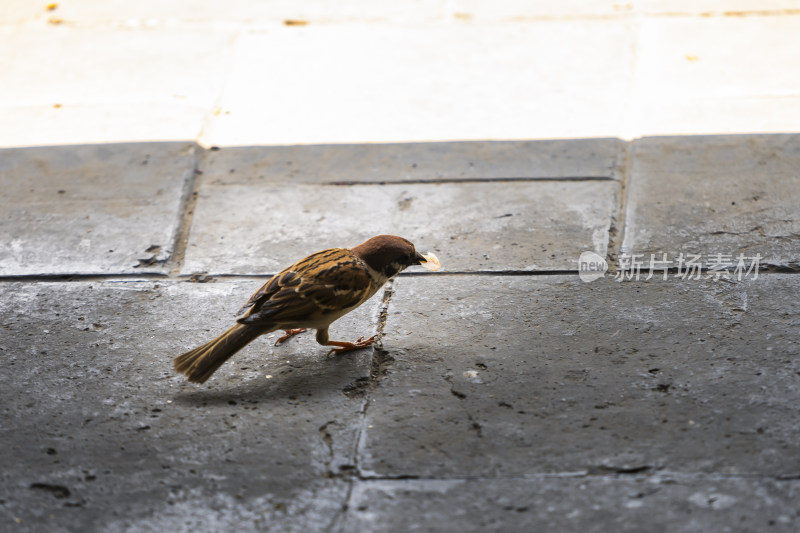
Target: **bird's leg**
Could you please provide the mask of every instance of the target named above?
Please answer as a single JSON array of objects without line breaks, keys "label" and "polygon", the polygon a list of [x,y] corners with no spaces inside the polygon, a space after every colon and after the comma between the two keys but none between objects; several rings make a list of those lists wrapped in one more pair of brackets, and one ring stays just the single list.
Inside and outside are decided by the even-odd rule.
[{"label": "bird's leg", "polygon": [[325,346],[334,346],[339,347],[330,350],[327,355],[335,354],[337,355],[351,351],[369,347],[376,341],[376,335],[364,341],[364,337],[360,337],[356,342],[330,341],[327,328],[317,330],[316,340],[319,344]]},{"label": "bird's leg", "polygon": [[277,339],[274,346],[277,346],[284,342],[293,336],[306,331],[307,328],[298,328],[292,329],[285,330],[285,334]]},{"label": "bird's leg", "polygon": [[335,346],[339,347],[330,350],[327,355],[335,354],[336,356],[347,352],[364,348],[371,346],[376,340],[376,335],[364,340],[364,337],[360,337],[356,342],[330,341],[330,340],[324,345],[329,346]]}]

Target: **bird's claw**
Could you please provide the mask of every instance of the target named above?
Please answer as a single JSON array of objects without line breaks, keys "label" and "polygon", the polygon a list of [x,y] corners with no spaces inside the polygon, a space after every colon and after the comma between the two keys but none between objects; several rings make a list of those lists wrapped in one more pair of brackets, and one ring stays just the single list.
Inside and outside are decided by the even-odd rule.
[{"label": "bird's claw", "polygon": [[306,331],[307,328],[297,328],[293,329],[285,330],[285,334],[278,338],[273,346],[277,346],[284,342],[293,336]]},{"label": "bird's claw", "polygon": [[329,343],[338,347],[334,348],[328,352],[327,356],[334,355],[339,355],[347,352],[369,347],[376,342],[376,336],[373,336],[365,340],[363,336],[358,338],[355,342],[344,342],[332,341]]}]

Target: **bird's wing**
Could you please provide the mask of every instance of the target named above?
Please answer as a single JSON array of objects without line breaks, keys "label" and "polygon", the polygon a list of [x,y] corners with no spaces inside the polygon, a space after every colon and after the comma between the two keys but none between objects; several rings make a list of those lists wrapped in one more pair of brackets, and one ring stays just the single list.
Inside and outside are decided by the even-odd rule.
[{"label": "bird's wing", "polygon": [[248,315],[258,311],[264,303],[270,300],[270,298],[280,291],[288,289],[292,289],[301,283],[301,279],[297,272],[290,267],[274,276],[254,293],[247,302],[235,315],[238,316],[253,308]]},{"label": "bird's wing", "polygon": [[363,264],[346,249],[330,249],[311,255],[276,275],[254,294],[241,311],[251,309],[239,322],[248,324],[259,323],[286,323],[322,315],[332,314],[356,307],[373,294],[372,280]]}]

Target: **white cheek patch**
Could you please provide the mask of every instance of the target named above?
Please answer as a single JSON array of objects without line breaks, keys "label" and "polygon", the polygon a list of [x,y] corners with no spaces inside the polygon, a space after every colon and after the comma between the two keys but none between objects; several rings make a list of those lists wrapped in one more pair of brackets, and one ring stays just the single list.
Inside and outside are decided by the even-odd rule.
[{"label": "white cheek patch", "polygon": [[432,271],[437,271],[442,268],[442,266],[439,260],[434,253],[427,253],[422,255],[426,260],[426,262],[420,264],[425,268]]}]

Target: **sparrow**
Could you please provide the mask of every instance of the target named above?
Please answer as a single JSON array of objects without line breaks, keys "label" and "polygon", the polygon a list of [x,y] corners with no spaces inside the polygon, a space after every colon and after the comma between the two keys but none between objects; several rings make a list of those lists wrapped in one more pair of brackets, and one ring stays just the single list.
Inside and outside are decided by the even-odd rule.
[{"label": "sparrow", "polygon": [[285,330],[285,334],[277,340],[276,345],[309,328],[316,329],[316,341],[322,346],[335,346],[328,353],[340,354],[370,346],[375,342],[375,336],[365,340],[362,336],[354,342],[329,340],[328,328],[333,322],[368,300],[392,277],[412,265],[421,265],[432,270],[438,270],[440,263],[434,254],[419,254],[411,242],[398,236],[378,235],[353,248],[333,248],[317,252],[295,263],[274,276],[256,291],[235,316],[243,315],[234,326],[216,338],[173,359],[176,372],[185,374],[189,382],[204,383],[228,359],[259,336],[278,330]]}]

